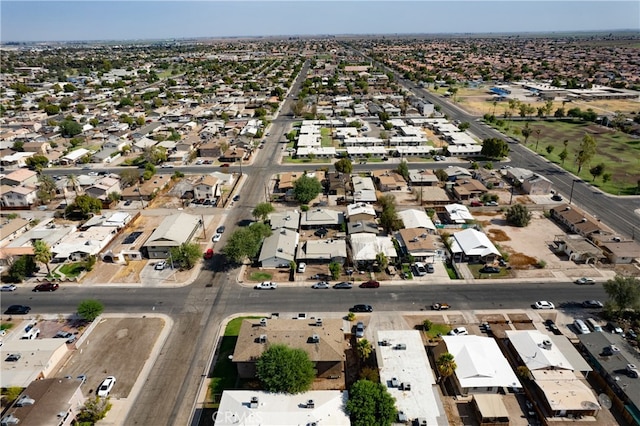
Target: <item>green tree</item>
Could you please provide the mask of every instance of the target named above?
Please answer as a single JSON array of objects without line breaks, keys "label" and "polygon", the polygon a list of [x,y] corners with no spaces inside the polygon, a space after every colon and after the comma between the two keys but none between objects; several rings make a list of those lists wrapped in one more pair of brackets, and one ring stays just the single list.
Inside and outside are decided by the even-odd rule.
[{"label": "green tree", "polygon": [[77,308],[77,312],[80,317],[87,321],[92,321],[96,319],[104,310],[104,305],[100,301],[93,299],[88,299],[81,302],[80,303]]},{"label": "green tree", "polygon": [[378,202],[382,207],[382,212],[379,219],[380,225],[384,228],[385,232],[390,233],[399,229],[403,227],[402,221],[397,215],[395,204],[395,197],[392,195],[386,195],[379,198]]},{"label": "green tree", "polygon": [[407,163],[405,160],[401,161],[395,171],[399,174],[407,181],[409,180],[409,171]]},{"label": "green tree", "polygon": [[441,182],[446,182],[448,179],[448,175],[444,169],[436,169],[434,172],[434,174],[438,179]]},{"label": "green tree", "polygon": [[59,124],[62,137],[71,138],[81,133],[82,133],[82,127],[77,121],[66,119]]},{"label": "green tree", "polygon": [[8,276],[8,280],[12,282],[22,282],[27,277],[32,275],[37,269],[37,267],[33,256],[23,255],[13,262],[9,270]]},{"label": "green tree", "polygon": [[321,184],[316,177],[311,177],[305,174],[299,178],[294,182],[293,189],[295,199],[302,204],[306,204],[315,198],[321,193],[323,188]]},{"label": "green tree", "polygon": [[123,187],[127,187],[131,186],[137,182],[138,182],[140,178],[140,174],[138,170],[134,170],[128,169],[130,170],[125,170],[120,173],[120,177],[121,183]]},{"label": "green tree", "polygon": [[12,150],[18,152],[23,152],[24,150],[24,142],[22,141],[15,141],[12,145]]},{"label": "green tree", "polygon": [[534,130],[529,127],[529,123],[527,122],[521,132],[525,139],[524,141],[526,146],[529,137],[530,137]]},{"label": "green tree", "polygon": [[383,271],[388,265],[388,259],[386,255],[382,252],[376,254],[376,262],[378,266],[377,266],[379,271]]},{"label": "green tree", "polygon": [[75,110],[78,114],[82,114],[85,112],[86,108],[87,107],[83,104],[80,103],[76,105]]},{"label": "green tree", "polygon": [[67,216],[78,217],[78,216],[85,219],[88,218],[91,213],[100,213],[102,208],[102,202],[98,199],[90,196],[90,195],[83,194],[77,196],[73,203],[67,206],[65,210],[65,213]]},{"label": "green tree", "polygon": [[49,160],[48,158],[42,155],[34,155],[34,156],[27,158],[25,162],[28,167],[33,170],[39,171],[48,166]]},{"label": "green tree", "polygon": [[265,390],[276,393],[282,393],[295,394],[305,392],[310,389],[316,374],[313,363],[309,358],[308,353],[301,349],[293,348],[280,344],[273,344],[260,356],[256,363],[256,375],[260,380]]},{"label": "green tree", "polygon": [[519,227],[526,227],[530,222],[532,216],[531,212],[528,211],[527,207],[521,204],[515,204],[508,209],[505,214],[506,220],[511,225]]},{"label": "green tree", "polygon": [[555,147],[552,145],[548,145],[545,149],[548,155],[549,153],[549,155],[554,151]]},{"label": "green tree", "polygon": [[604,163],[600,163],[592,168],[591,167],[589,171],[593,178],[593,182],[595,179],[603,174],[605,169],[605,165]]},{"label": "green tree", "polygon": [[373,352],[373,348],[370,342],[366,339],[360,339],[357,343],[356,349],[359,357],[361,361],[366,362],[369,358]]},{"label": "green tree", "polygon": [[49,116],[51,116],[56,115],[60,113],[60,108],[58,105],[50,104],[46,104],[43,109],[45,113]]},{"label": "green tree", "polygon": [[99,420],[104,419],[112,407],[112,404],[109,397],[103,398],[96,396],[93,398],[88,398],[78,414],[77,419],[81,424],[85,423],[89,425],[95,425]]},{"label": "green tree", "polygon": [[566,159],[568,156],[568,152],[566,148],[564,148],[562,152],[558,153],[560,154],[558,155],[562,163],[563,166]]},{"label": "green tree", "polygon": [[351,174],[353,170],[353,165],[351,161],[347,158],[343,158],[334,163],[335,170],[340,173]]},{"label": "green tree", "polygon": [[579,175],[583,166],[590,163],[591,160],[595,154],[596,150],[596,142],[594,138],[589,134],[585,134],[582,140],[578,153],[576,157],[576,164],[578,165],[578,169],[577,174]]},{"label": "green tree", "polygon": [[266,221],[271,213],[273,213],[275,210],[272,204],[268,202],[263,202],[265,203],[260,203],[256,205],[252,212],[252,216],[257,219],[264,221]]},{"label": "green tree", "polygon": [[122,197],[120,193],[118,192],[110,192],[107,197],[109,201],[115,202],[119,201]]},{"label": "green tree", "polygon": [[625,277],[617,274],[613,279],[610,279],[603,284],[603,287],[609,297],[609,301],[608,306],[615,312],[620,315],[629,308],[634,309],[638,309],[638,303],[640,299],[640,279],[633,277]]},{"label": "green tree", "polygon": [[346,405],[346,409],[350,416],[352,426],[390,426],[396,419],[397,415],[397,411],[395,407],[395,400],[389,393],[385,385],[367,380],[359,380],[354,383],[349,391],[349,399]]},{"label": "green tree", "polygon": [[602,175],[602,179],[603,183],[606,183],[610,181],[612,176],[612,174],[610,173],[605,173]]},{"label": "green tree", "polygon": [[229,238],[222,252],[226,257],[234,262],[239,263],[243,262],[246,258],[253,259],[258,253],[263,239],[271,234],[271,230],[269,226],[263,223],[254,223],[248,227],[242,227],[234,231]]},{"label": "green tree", "polygon": [[337,280],[339,278],[341,269],[341,265],[337,262],[331,262],[328,267],[331,274],[333,280]]},{"label": "green tree", "polygon": [[182,269],[186,269],[188,270],[192,268],[202,256],[203,254],[199,244],[195,243],[191,243],[185,242],[179,246],[171,248],[171,258],[174,265],[178,265]]},{"label": "green tree", "polygon": [[39,262],[44,264],[47,270],[48,275],[52,274],[51,273],[49,263],[53,257],[52,254],[51,249],[47,243],[43,240],[34,240],[33,243],[34,258],[36,262]]},{"label": "green tree", "polygon": [[41,174],[38,178],[39,182],[37,196],[42,202],[46,204],[55,197],[57,187],[55,182],[51,176]]},{"label": "green tree", "polygon": [[468,122],[463,122],[459,124],[458,127],[460,131],[465,131],[470,128],[470,123]]},{"label": "green tree", "polygon": [[436,361],[436,365],[439,373],[442,378],[446,380],[447,378],[452,376],[457,368],[457,365],[452,354],[447,352],[440,355]]},{"label": "green tree", "polygon": [[481,155],[492,158],[503,158],[509,154],[509,147],[507,143],[503,140],[498,138],[489,138],[484,140],[482,146]]},{"label": "green tree", "polygon": [[3,405],[8,406],[19,397],[22,392],[23,388],[19,386],[12,386],[7,388],[3,388],[2,394],[5,404]]},{"label": "green tree", "polygon": [[152,146],[144,149],[143,153],[143,157],[149,164],[156,165],[162,162],[167,161],[167,152],[164,147],[156,146]]}]

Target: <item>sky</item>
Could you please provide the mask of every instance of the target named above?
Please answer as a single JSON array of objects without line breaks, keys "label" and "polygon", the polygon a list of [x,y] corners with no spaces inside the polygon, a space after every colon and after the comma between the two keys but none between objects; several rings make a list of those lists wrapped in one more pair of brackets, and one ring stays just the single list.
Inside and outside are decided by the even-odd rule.
[{"label": "sky", "polygon": [[0,0],[0,42],[19,41],[126,40],[208,37],[373,34],[502,33],[587,31],[630,29],[640,31],[640,1],[537,0],[531,1],[518,0],[500,1],[469,0],[357,1],[308,0],[285,1],[159,1],[155,0],[123,1],[60,1]]}]

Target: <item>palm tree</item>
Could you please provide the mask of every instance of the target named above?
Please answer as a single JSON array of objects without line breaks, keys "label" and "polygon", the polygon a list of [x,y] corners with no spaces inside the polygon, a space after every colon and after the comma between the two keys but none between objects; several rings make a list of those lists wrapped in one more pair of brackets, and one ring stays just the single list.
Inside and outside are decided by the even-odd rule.
[{"label": "palm tree", "polygon": [[454,356],[450,353],[446,352],[439,356],[436,362],[437,367],[441,378],[446,380],[448,377],[452,376],[457,368],[457,364],[455,363]]},{"label": "palm tree", "polygon": [[366,361],[370,356],[373,350],[371,343],[366,339],[362,339],[358,341],[357,346],[357,352],[359,357],[362,361]]},{"label": "palm tree", "polygon": [[82,189],[77,178],[74,174],[69,174],[67,177],[67,186],[70,184],[74,189],[74,191],[77,197],[77,195],[81,195],[82,191]]},{"label": "palm tree", "polygon": [[46,242],[42,240],[35,240],[33,243],[34,259],[38,262],[44,263],[47,269],[48,275],[51,275],[49,264],[52,258],[52,253],[50,248]]}]

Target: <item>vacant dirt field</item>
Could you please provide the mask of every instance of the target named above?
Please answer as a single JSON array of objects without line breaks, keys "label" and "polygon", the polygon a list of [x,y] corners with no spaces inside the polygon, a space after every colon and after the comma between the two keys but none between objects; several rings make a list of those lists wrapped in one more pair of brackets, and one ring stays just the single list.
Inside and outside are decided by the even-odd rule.
[{"label": "vacant dirt field", "polygon": [[74,377],[84,374],[88,377],[85,386],[85,392],[91,397],[104,378],[111,375],[115,376],[117,380],[111,394],[113,398],[126,398],[129,394],[152,350],[165,324],[164,320],[160,318],[103,318],[87,338],[77,349],[55,375],[62,377],[68,375]]}]

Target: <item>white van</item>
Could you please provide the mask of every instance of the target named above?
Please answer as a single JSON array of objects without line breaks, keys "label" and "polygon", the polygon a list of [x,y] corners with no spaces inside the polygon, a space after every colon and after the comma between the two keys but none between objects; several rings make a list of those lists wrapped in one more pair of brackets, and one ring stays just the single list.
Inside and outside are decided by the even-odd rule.
[{"label": "white van", "polygon": [[588,334],[591,332],[585,323],[585,322],[580,319],[576,319],[573,324],[579,334]]},{"label": "white van", "polygon": [[587,325],[593,332],[602,332],[603,330],[601,326],[592,318],[589,318],[585,321]]}]

